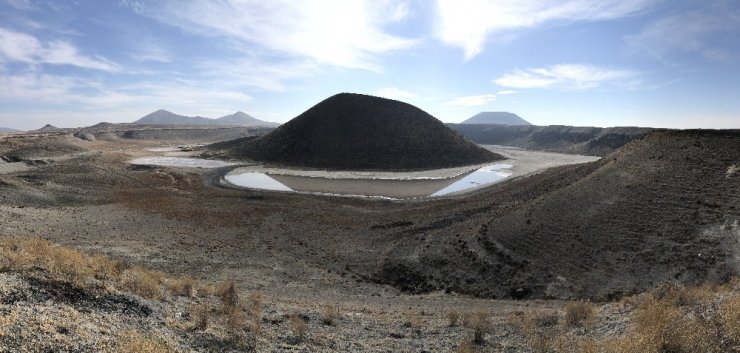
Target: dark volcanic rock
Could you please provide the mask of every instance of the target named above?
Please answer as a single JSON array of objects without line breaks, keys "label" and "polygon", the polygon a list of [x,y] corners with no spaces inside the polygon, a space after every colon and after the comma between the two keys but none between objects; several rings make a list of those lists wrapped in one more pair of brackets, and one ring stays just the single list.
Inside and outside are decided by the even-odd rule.
[{"label": "dark volcanic rock", "polygon": [[[738,273],[737,256],[740,215],[740,174],[737,169],[740,152],[740,131],[693,130],[655,132],[639,137],[597,162],[554,168],[534,176],[500,184],[493,195],[471,196],[465,200],[465,213],[446,205],[444,215],[416,220],[412,227],[369,230],[382,234],[395,243],[395,248],[386,245],[384,262],[366,269],[372,279],[414,293],[421,293],[442,286],[456,292],[485,297],[534,298],[587,298],[605,300],[643,291],[660,283],[673,281],[689,285],[707,282],[722,282]],[[356,273],[364,273],[358,265],[352,265]],[[408,254],[415,254],[416,258],[410,261]],[[404,276],[393,275],[400,271]]]},{"label": "dark volcanic rock", "polygon": [[212,146],[212,148],[225,150],[227,155],[237,158],[243,158],[298,167],[321,168],[341,170],[412,170],[440,168],[476,164],[503,158],[472,143],[429,114],[411,105],[398,101],[365,95],[343,93],[328,98],[272,132],[257,140],[237,140]]}]

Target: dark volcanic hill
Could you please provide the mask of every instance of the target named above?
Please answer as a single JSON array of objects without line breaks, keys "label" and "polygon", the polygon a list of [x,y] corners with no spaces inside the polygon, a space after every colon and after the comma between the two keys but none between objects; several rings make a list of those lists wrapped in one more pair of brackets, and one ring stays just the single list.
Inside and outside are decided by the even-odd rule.
[{"label": "dark volcanic hill", "polygon": [[482,144],[501,145],[568,153],[573,153],[602,156],[612,152],[636,138],[652,131],[661,130],[653,128],[629,127],[612,127],[608,128],[590,127],[580,127],[553,125],[549,126],[515,126],[468,124],[448,124],[451,128],[456,130],[475,143]]},{"label": "dark volcanic hill", "polygon": [[410,170],[431,169],[474,164],[497,160],[502,157],[480,147],[469,141],[429,114],[414,106],[394,100],[359,94],[341,93],[326,99],[285,124],[259,139],[243,139],[215,145],[211,148],[225,150],[228,156],[291,166],[340,170]]},{"label": "dark volcanic hill", "polygon": [[394,218],[383,220],[384,224],[404,226],[378,226],[372,239],[385,239],[383,260],[373,263],[369,258],[357,258],[349,267],[380,282],[414,292],[446,290],[488,297],[584,298],[605,299],[643,291],[660,283],[672,281],[688,284],[723,281],[739,273],[738,257],[740,253],[740,130],[730,131],[656,131],[638,138],[597,162],[551,169],[540,174],[491,187],[491,192],[467,197],[456,206],[441,202],[438,208],[424,210],[425,218],[399,212]]},{"label": "dark volcanic hill", "polygon": [[460,124],[487,124],[510,125],[533,125],[517,115],[513,113],[507,112],[481,112],[466,120]]},{"label": "dark volcanic hill", "polygon": [[230,125],[257,126],[274,127],[280,124],[260,120],[241,112],[239,112],[216,119],[212,119],[203,117],[191,117],[180,115],[164,110],[160,109],[141,118],[133,123],[136,124],[171,125]]}]

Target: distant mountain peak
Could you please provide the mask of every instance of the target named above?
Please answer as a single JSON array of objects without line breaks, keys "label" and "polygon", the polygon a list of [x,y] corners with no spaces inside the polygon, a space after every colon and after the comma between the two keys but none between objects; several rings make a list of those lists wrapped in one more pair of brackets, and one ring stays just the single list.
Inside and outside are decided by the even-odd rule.
[{"label": "distant mountain peak", "polygon": [[133,122],[136,124],[143,124],[192,125],[231,125],[276,127],[280,124],[259,120],[241,111],[216,119],[212,119],[198,116],[194,117],[179,115],[163,109],[159,109]]},{"label": "distant mountain peak", "polygon": [[517,115],[513,113],[507,112],[481,112],[462,122],[461,124],[487,124],[510,125],[533,125]]}]

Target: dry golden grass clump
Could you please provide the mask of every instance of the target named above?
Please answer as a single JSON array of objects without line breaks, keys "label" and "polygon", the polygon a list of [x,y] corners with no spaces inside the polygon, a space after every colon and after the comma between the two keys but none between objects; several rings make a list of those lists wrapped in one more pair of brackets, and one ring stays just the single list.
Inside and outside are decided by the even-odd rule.
[{"label": "dry golden grass clump", "polygon": [[326,325],[331,326],[335,325],[337,320],[339,316],[339,311],[336,306],[325,306],[322,312],[322,322]]},{"label": "dry golden grass clump", "polygon": [[198,292],[198,284],[196,280],[190,276],[181,276],[181,277],[172,279],[166,282],[169,290],[173,295],[177,295],[187,297],[194,297]]},{"label": "dry golden grass clump", "polygon": [[596,317],[596,312],[592,303],[579,301],[577,302],[571,302],[565,305],[565,322],[568,326],[575,327],[579,327],[593,323]]},{"label": "dry golden grass clump", "polygon": [[222,304],[222,312],[227,314],[239,307],[240,301],[238,292],[235,285],[233,281],[226,280],[221,282],[216,286],[215,293],[221,300]]},{"label": "dry golden grass clump", "polygon": [[305,320],[298,315],[295,314],[290,317],[288,321],[288,325],[290,330],[293,335],[293,337],[299,341],[305,340],[309,327]]},{"label": "dry golden grass clump", "polygon": [[155,337],[151,335],[147,335],[134,331],[131,331],[123,333],[118,340],[121,344],[118,348],[118,352],[123,353],[174,353],[178,351],[169,345],[163,340]]},{"label": "dry golden grass clump", "polygon": [[489,315],[481,310],[477,312],[468,314],[464,318],[463,322],[463,326],[473,331],[473,342],[478,343],[482,343],[484,339],[485,334],[491,330],[491,324],[489,320]]},{"label": "dry golden grass clump", "polygon": [[452,327],[457,325],[460,319],[460,314],[456,311],[452,310],[452,311],[447,312],[446,316],[448,324],[448,326]]},{"label": "dry golden grass clump", "polygon": [[459,344],[455,350],[455,353],[478,353],[478,351],[474,345],[467,341],[464,341]]}]

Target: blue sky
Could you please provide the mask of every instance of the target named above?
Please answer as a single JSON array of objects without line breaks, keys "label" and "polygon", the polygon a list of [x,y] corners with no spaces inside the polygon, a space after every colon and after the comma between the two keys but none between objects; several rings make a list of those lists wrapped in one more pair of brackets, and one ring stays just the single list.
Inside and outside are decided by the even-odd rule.
[{"label": "blue sky", "polygon": [[0,126],[31,130],[49,123],[62,127],[86,126],[101,122],[129,122],[159,108],[185,115],[219,117],[240,110],[265,120],[285,122],[326,97],[339,92],[359,92],[402,100],[420,107],[445,122],[459,122],[481,111],[513,111],[536,125],[645,126],[680,128],[740,128],[740,5],[739,1],[655,0],[408,0],[215,1],[197,0],[118,1],[110,0],[51,1],[0,0]]}]

